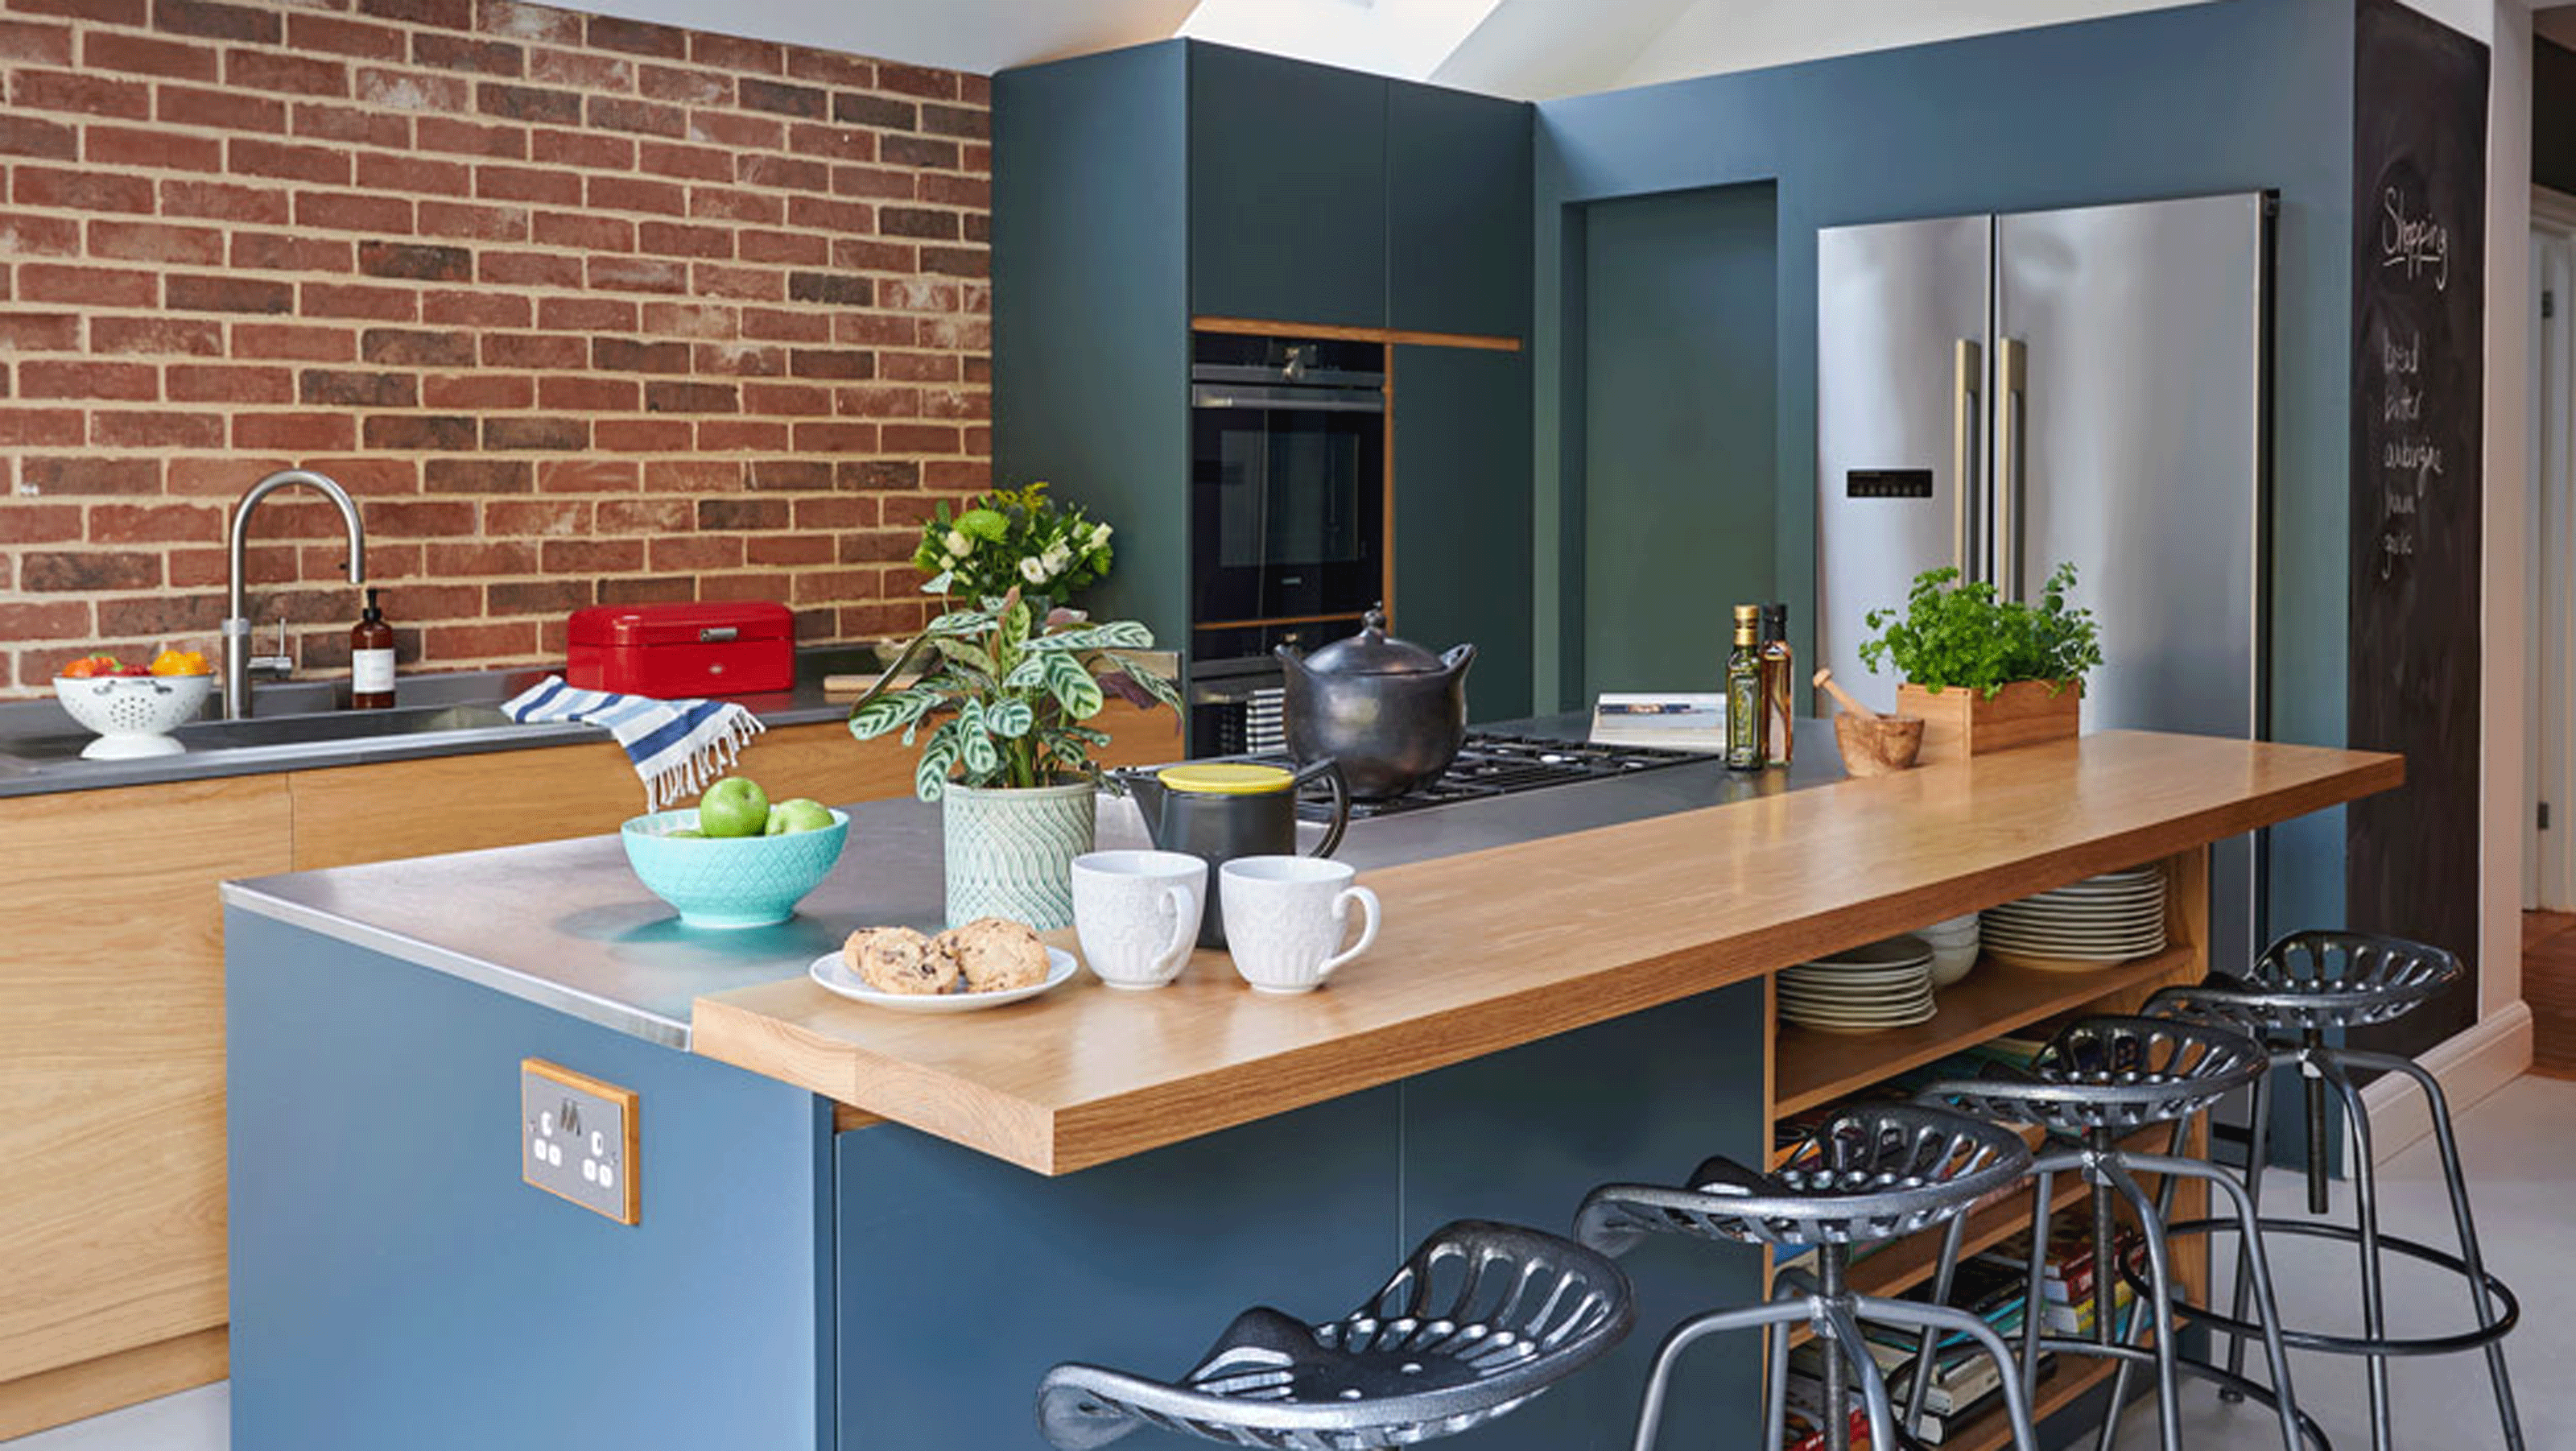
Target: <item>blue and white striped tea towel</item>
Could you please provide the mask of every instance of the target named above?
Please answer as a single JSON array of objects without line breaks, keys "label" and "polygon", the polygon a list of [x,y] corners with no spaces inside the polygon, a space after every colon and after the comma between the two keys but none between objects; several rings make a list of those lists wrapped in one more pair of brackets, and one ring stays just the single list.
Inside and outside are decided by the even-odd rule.
[{"label": "blue and white striped tea towel", "polygon": [[766,726],[741,704],[700,699],[659,700],[647,697],[572,688],[559,676],[550,676],[500,707],[513,720],[524,723],[580,722],[608,728],[628,755],[645,786],[649,811],[657,811],[701,791],[733,766],[739,750]]}]

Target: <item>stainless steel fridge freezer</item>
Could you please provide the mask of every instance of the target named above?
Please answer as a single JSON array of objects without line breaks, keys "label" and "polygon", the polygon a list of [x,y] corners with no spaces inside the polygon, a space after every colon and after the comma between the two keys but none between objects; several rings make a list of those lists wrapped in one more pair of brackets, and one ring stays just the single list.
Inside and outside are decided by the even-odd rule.
[{"label": "stainless steel fridge freezer", "polygon": [[[2096,611],[2106,663],[2088,681],[2085,729],[2140,727],[2257,739],[2265,733],[2264,673],[2271,197],[2249,194],[1822,229],[1819,233],[1817,656],[1868,705],[1892,709],[1895,679],[1870,675],[1857,658],[1869,610],[1899,605],[1918,571],[1948,564],[2014,598],[2033,599],[2057,562],[2077,565],[2076,602]],[[2256,843],[2239,838],[2214,851],[2212,964],[2242,967],[2261,927]]]}]

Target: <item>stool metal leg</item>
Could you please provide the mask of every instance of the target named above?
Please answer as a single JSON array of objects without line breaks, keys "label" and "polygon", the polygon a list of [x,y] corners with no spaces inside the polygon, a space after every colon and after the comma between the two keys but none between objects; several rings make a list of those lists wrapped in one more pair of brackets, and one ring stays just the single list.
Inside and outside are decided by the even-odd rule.
[{"label": "stool metal leg", "polygon": [[[2445,1095],[2433,1075],[2409,1058],[2372,1052],[2344,1051],[2337,1055],[2345,1063],[2403,1074],[2413,1081],[2426,1095],[2469,1286],[2481,1329],[2493,1327],[2498,1314],[2487,1288],[2487,1278],[2467,1194],[2465,1176]],[[2484,1347],[2508,1451],[2524,1451],[2525,1442],[2500,1340]]]},{"label": "stool metal leg", "polygon": [[2030,1417],[2027,1385],[2012,1371],[2013,1353],[2000,1334],[1975,1316],[1949,1305],[1859,1297],[1859,1314],[1875,1323],[1921,1326],[1934,1341],[1944,1329],[1966,1334],[1994,1359],[2000,1371],[2007,1415],[2016,1451],[2036,1451],[2038,1443]]},{"label": "stool metal leg", "polygon": [[2027,1297],[2043,1292],[2050,1227],[2054,1171],[2043,1166],[2034,1173],[2035,1192],[2032,1231],[2032,1243],[2027,1267],[2021,1357],[2021,1373],[2025,1385],[2036,1384],[2043,1316],[2031,1315]]},{"label": "stool metal leg", "polygon": [[[2375,1341],[2387,1336],[2376,1189],[2375,1161],[2367,1109],[2356,1087],[2331,1059],[2317,1062],[2318,1069],[2340,1098],[2350,1130],[2365,1336]],[[2392,1435],[2389,1374],[2386,1355],[2372,1355],[2365,1357],[2373,1451],[2392,1451]]]},{"label": "stool metal leg", "polygon": [[[2255,1208],[2259,1211],[2264,1173],[2268,1165],[2273,1072],[2268,1070],[2252,1085],[2248,1156],[2244,1182]],[[2240,1254],[2236,1266],[2231,1316],[2241,1322],[2246,1318],[2251,1279],[2247,1258]],[[2241,1336],[2228,1338],[2225,1367],[2228,1375],[2241,1377],[2246,1346]],[[2274,1070],[2297,1061],[2296,1054],[2273,1054],[2270,1067]],[[2230,1402],[2242,1401],[2242,1395],[2231,1389],[2221,1389],[2221,1399]]]},{"label": "stool metal leg", "polygon": [[[1902,1420],[1909,1436],[1917,1430],[1928,1393],[1938,1347],[1938,1332],[1927,1325],[1919,1341]],[[1967,1216],[1963,1214],[1952,1218],[1947,1227],[1929,1298],[1933,1305],[1948,1305],[1962,1248]],[[1999,1370],[2006,1363],[1998,1361]]]},{"label": "stool metal leg", "polygon": [[[1833,1328],[1828,1353],[1823,1357],[1828,1367],[1846,1358],[1858,1380],[1870,1426],[1870,1446],[1894,1447],[1900,1444],[1895,1437],[1893,1410],[1884,1378],[1867,1349],[1866,1339],[1847,1302],[1829,1305],[1827,1315]],[[1833,1381],[1829,1377],[1826,1403],[1828,1445],[1836,1451],[1848,1451],[1850,1430],[1848,1400],[1832,1394]],[[1837,1447],[1834,1433],[1840,1432],[1840,1443]]]},{"label": "stool metal leg", "polygon": [[[2137,1214],[2149,1263],[2150,1294],[2145,1327],[2153,1330],[2159,1416],[2159,1439],[2164,1451],[2180,1451],[2178,1374],[2172,1324],[2170,1261],[2161,1219],[2152,1200],[2116,1157],[2104,1160],[2097,1171],[2105,1188],[2115,1188]],[[2097,1343],[2107,1346],[2113,1343],[2118,1265],[2107,1246],[2110,1238],[2106,1224],[2097,1221],[2095,1262]],[[2098,1451],[2110,1451],[2125,1402],[2131,1362],[2124,1357],[2115,1372],[2112,1402],[2106,1410]]]},{"label": "stool metal leg", "polygon": [[[1685,1321],[1666,1336],[1653,1362],[1641,1407],[1634,1445],[1635,1451],[1653,1451],[1674,1366],[1682,1352],[1696,1342],[1715,1334],[1780,1326],[1779,1338],[1785,1346],[1787,1325],[1814,1322],[1817,1310],[1811,1297],[1802,1295],[1775,1300],[1764,1305],[1707,1313]],[[1781,1438],[1775,1433],[1765,1451],[1780,1451]]]},{"label": "stool metal leg", "polygon": [[1762,1445],[1766,1448],[1777,1448],[1785,1445],[1791,1327],[1787,1322],[1769,1324],[1763,1331],[1768,1359],[1768,1379],[1765,1396],[1765,1415]]},{"label": "stool metal leg", "polygon": [[2139,1156],[2129,1160],[2129,1169],[2162,1175],[2169,1184],[2180,1178],[2198,1179],[2211,1185],[2229,1199],[2241,1237],[2240,1263],[2247,1267],[2272,1381],[2272,1396],[2281,1424],[2285,1451],[2298,1451],[2303,1443],[2282,1319],[2260,1230],[2258,1206],[2252,1191],[2226,1170],[2200,1161],[2176,1156],[2165,1157]]}]

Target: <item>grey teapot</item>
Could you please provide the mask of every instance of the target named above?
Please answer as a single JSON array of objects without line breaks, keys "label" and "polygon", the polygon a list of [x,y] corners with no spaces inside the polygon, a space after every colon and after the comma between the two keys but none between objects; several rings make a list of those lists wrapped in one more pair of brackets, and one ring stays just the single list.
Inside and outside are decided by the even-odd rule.
[{"label": "grey teapot", "polygon": [[1284,644],[1274,650],[1285,670],[1285,730],[1290,754],[1300,763],[1329,759],[1337,762],[1354,799],[1382,799],[1401,795],[1438,778],[1455,757],[1464,739],[1466,726],[1465,680],[1476,653],[1474,644],[1460,644],[1439,655],[1387,635],[1381,605],[1366,612],[1359,634],[1326,646],[1307,656]]}]

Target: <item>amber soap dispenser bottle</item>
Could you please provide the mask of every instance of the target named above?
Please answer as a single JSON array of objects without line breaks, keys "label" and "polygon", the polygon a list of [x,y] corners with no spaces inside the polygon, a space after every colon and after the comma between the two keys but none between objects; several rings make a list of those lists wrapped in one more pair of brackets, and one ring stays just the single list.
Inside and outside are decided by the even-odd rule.
[{"label": "amber soap dispenser bottle", "polygon": [[349,703],[352,709],[392,708],[396,701],[395,636],[379,606],[377,589],[370,587],[365,591],[366,603],[361,617],[350,633],[352,671]]}]

